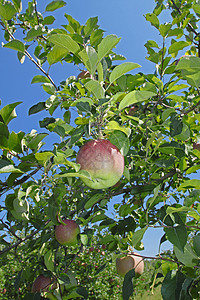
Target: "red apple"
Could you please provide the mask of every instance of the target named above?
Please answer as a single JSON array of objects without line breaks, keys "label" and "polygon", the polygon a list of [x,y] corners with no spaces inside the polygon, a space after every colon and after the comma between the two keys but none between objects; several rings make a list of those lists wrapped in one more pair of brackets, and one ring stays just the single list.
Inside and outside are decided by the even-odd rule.
[{"label": "red apple", "polygon": [[78,152],[76,161],[80,164],[80,169],[89,172],[91,176],[91,179],[87,178],[82,178],[82,180],[85,184],[91,188],[96,189],[102,189],[110,187],[116,184],[119,180],[123,174],[124,168],[124,158],[117,147],[113,145],[110,141],[102,139],[97,140],[93,140],[88,142],[80,148],[79,152]]},{"label": "red apple", "polygon": [[132,269],[134,269],[135,270],[135,274],[138,276],[142,274],[144,270],[144,262],[141,256],[129,255],[127,255],[127,256],[119,258],[116,259],[116,268],[119,275],[125,276],[126,273]]},{"label": "red apple", "polygon": [[96,249],[94,247],[90,247],[89,250],[89,252],[92,252]]},{"label": "red apple", "polygon": [[63,221],[65,224],[63,224],[57,225],[55,229],[55,237],[58,242],[62,245],[66,246],[67,245],[72,245],[77,243],[77,236],[80,232],[80,230],[79,226],[75,221],[68,219],[64,220]]},{"label": "red apple", "polygon": [[32,288],[32,293],[41,292],[41,291],[46,292],[48,291],[50,286],[52,282],[50,277],[46,277],[43,275],[39,275],[35,280],[33,283]]},{"label": "red apple", "polygon": [[90,75],[89,71],[86,71],[84,70],[80,72],[77,77],[77,81],[79,79],[91,78],[91,73]]},{"label": "red apple", "polygon": [[129,109],[128,114],[128,115],[133,116],[138,109],[137,107],[133,106]]},{"label": "red apple", "polygon": [[196,142],[197,143],[193,143],[193,149],[196,149],[200,151],[200,143]]}]

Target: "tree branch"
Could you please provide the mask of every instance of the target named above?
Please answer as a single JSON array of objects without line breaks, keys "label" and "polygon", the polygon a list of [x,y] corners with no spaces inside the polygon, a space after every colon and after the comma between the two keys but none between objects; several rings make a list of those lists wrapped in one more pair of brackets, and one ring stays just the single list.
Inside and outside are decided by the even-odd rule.
[{"label": "tree branch", "polygon": [[5,250],[0,251],[0,255],[1,255],[9,251],[14,248],[18,247],[21,243],[26,241],[26,240],[30,239],[40,231],[42,229],[38,229],[34,231],[23,239],[21,239],[17,242],[7,248],[3,249]]},{"label": "tree branch", "polygon": [[[37,67],[50,81],[57,91],[58,91],[58,88],[51,77],[50,76],[34,59],[26,49],[24,52],[24,53],[29,59],[30,61],[34,63]],[[3,29],[7,31],[10,37],[14,40],[15,40],[15,38],[12,33],[8,30],[4,24],[0,21],[0,25],[4,28]]]},{"label": "tree branch", "polygon": [[[188,22],[188,26],[195,35],[198,36],[199,34],[193,27],[190,22],[189,24]],[[172,3],[174,7],[178,12],[180,14],[182,14],[180,10],[175,3],[174,0],[171,0]]]}]

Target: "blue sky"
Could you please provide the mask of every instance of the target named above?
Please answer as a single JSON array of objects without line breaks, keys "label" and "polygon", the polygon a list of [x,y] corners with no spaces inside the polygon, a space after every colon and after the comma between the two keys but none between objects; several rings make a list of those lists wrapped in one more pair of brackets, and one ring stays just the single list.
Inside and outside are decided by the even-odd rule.
[{"label": "blue sky", "polygon": [[[99,1],[89,0],[69,0],[66,7],[58,10],[55,13],[56,21],[53,26],[56,27],[67,23],[64,17],[64,13],[70,14],[82,24],[86,22],[88,18],[98,16],[100,28],[104,29],[106,34],[114,34],[122,38],[117,47],[116,52],[125,56],[128,61],[138,63],[143,67],[139,70],[145,73],[150,73],[154,72],[154,64],[145,59],[146,54],[146,49],[143,45],[149,40],[155,40],[159,43],[160,39],[155,29],[145,19],[144,14],[152,12],[155,4],[154,0],[122,0],[103,0]],[[1,69],[0,92],[0,98],[3,105],[14,102],[20,101],[24,102],[17,109],[17,113],[19,117],[10,123],[10,129],[17,132],[21,130],[27,133],[32,129],[41,130],[37,122],[48,115],[44,112],[28,117],[28,109],[33,105],[41,101],[45,101],[48,97],[39,84],[31,84],[32,78],[36,75],[41,75],[40,71],[26,58],[25,62],[21,65],[18,61],[16,51],[0,47],[0,65]],[[157,254],[160,238],[163,234],[162,230],[158,229],[148,230],[143,241],[146,249],[141,253],[150,256]],[[77,76],[79,72],[78,68],[68,64],[58,64],[51,67],[50,74],[56,84],[72,75]],[[57,137],[56,134],[52,137],[46,139],[50,148]],[[39,1],[38,10],[42,12],[44,11],[43,1]],[[111,200],[110,209],[111,211],[113,202],[121,201],[120,197]],[[3,33],[1,29],[0,34],[0,38],[3,42]],[[168,243],[164,243],[165,249],[170,247]],[[29,1],[21,1],[26,4]]]}]

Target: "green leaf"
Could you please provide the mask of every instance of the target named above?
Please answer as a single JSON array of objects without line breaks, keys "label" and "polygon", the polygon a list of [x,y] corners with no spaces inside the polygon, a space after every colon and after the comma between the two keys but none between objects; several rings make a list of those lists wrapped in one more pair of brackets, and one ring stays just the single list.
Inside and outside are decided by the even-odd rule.
[{"label": "green leaf", "polygon": [[61,0],[57,0],[50,2],[46,7],[45,11],[55,11],[57,9],[64,7],[66,4],[66,2]]},{"label": "green leaf", "polygon": [[178,190],[182,190],[194,188],[192,189],[200,189],[200,180],[196,179],[190,179],[192,180],[188,180],[184,182],[179,186]]},{"label": "green leaf", "polygon": [[31,115],[39,112],[46,109],[45,102],[41,102],[37,103],[37,104],[32,106],[29,110],[28,114]]},{"label": "green leaf", "polygon": [[92,180],[91,176],[90,176],[89,172],[82,170],[80,171],[75,173],[71,173],[57,174],[56,173],[55,178],[66,177],[77,177],[81,178],[85,179],[84,178]]},{"label": "green leaf", "polygon": [[97,67],[98,57],[96,52],[94,48],[90,46],[87,46],[85,49],[80,52],[79,51],[79,56],[80,56],[84,64],[89,71],[91,75],[93,75]]},{"label": "green leaf", "polygon": [[180,249],[175,246],[174,247],[174,251],[176,256],[178,260],[186,266],[189,267],[193,267],[198,264],[198,257],[194,252],[189,244],[186,244],[184,248],[184,251],[178,250]]},{"label": "green leaf", "polygon": [[98,81],[94,80],[88,80],[90,81],[86,82],[85,87],[87,89],[98,99],[104,98],[104,94],[105,92],[103,88]]},{"label": "green leaf", "polygon": [[13,150],[18,153],[22,153],[23,151],[22,152],[22,147],[21,138],[20,140],[19,135],[14,132],[12,132],[9,136],[8,142],[8,146],[9,150],[13,151],[11,150]]},{"label": "green leaf", "polygon": [[147,229],[147,227],[143,227],[145,228],[142,228],[133,233],[132,238],[132,245],[133,247],[137,245],[139,243],[140,243]]},{"label": "green leaf", "polygon": [[89,18],[86,23],[84,27],[84,31],[85,37],[88,37],[94,30],[97,26],[98,18],[99,17],[91,17],[93,18]]},{"label": "green leaf", "polygon": [[31,41],[33,40],[39,36],[43,35],[43,34],[47,33],[45,28],[41,25],[38,25],[34,28],[30,29],[27,33],[26,37],[24,39],[27,41]]},{"label": "green leaf", "polygon": [[16,40],[13,40],[4,45],[4,47],[8,48],[24,53],[25,49],[25,45],[19,40],[15,39]]},{"label": "green leaf", "polygon": [[164,228],[164,230],[166,234],[167,239],[181,251],[183,252],[185,246],[187,241],[187,231],[185,227],[186,226],[181,226],[177,225],[179,226],[175,226],[172,228]]},{"label": "green leaf", "polygon": [[65,57],[69,52],[66,48],[58,46],[59,45],[55,45],[47,55],[47,60],[50,65],[57,63],[57,62],[61,61],[61,59]]},{"label": "green leaf", "polygon": [[113,71],[111,72],[109,80],[111,85],[114,81],[126,73],[136,68],[142,67],[138,64],[129,62],[124,62],[126,63],[123,63],[115,67]]},{"label": "green leaf", "polygon": [[[32,78],[31,84],[36,83],[50,83],[50,80],[45,76],[41,75],[37,75]],[[42,103],[41,101],[40,103]]]},{"label": "green leaf", "polygon": [[21,12],[22,8],[22,1],[20,0],[13,0],[14,5],[17,11],[20,12]]},{"label": "green leaf", "polygon": [[103,195],[99,193],[98,193],[94,195],[86,202],[85,207],[85,209],[89,209],[101,199],[103,198]]},{"label": "green leaf", "polygon": [[168,23],[164,24],[162,24],[159,26],[159,30],[162,37],[165,37],[171,28],[172,26],[172,24]]},{"label": "green leaf", "polygon": [[100,62],[104,56],[105,57],[116,45],[120,40],[120,38],[119,38],[115,35],[109,35],[105,37],[98,46],[98,56]]},{"label": "green leaf", "polygon": [[5,20],[9,20],[13,18],[12,17],[17,13],[17,11],[14,6],[11,2],[5,2],[4,4],[0,4],[0,16],[2,16]]},{"label": "green leaf", "polygon": [[153,13],[147,13],[146,16],[146,20],[150,22],[152,26],[156,27],[158,29],[160,24],[159,21],[159,20],[155,14]]},{"label": "green leaf", "polygon": [[43,88],[45,91],[46,92],[51,95],[54,95],[56,91],[56,88],[50,83],[45,83],[41,86],[43,86]]},{"label": "green leaf", "polygon": [[43,25],[49,25],[53,24],[53,23],[55,20],[54,16],[47,16],[47,18],[46,16],[42,22]]},{"label": "green leaf", "polygon": [[193,3],[192,7],[194,11],[197,15],[200,15],[200,3]]},{"label": "green leaf", "polygon": [[1,159],[0,162],[0,171],[1,175],[3,173],[23,173],[22,171],[14,167],[14,165],[10,164],[10,162],[6,160]]},{"label": "green leaf", "polygon": [[35,135],[32,139],[28,144],[28,147],[33,150],[37,149],[38,148],[38,144],[49,134],[44,133],[40,133],[40,134]]},{"label": "green leaf", "polygon": [[109,124],[108,122],[104,131],[106,133],[112,132],[116,130],[124,132],[127,136],[130,136],[131,132],[131,129],[129,127],[121,126],[120,126],[118,122],[114,121],[110,121]]},{"label": "green leaf", "polygon": [[48,41],[49,41],[58,46],[62,47],[75,54],[76,53],[80,50],[79,46],[70,36],[63,34],[53,34],[49,36]]},{"label": "green leaf", "polygon": [[171,115],[170,122],[171,120],[170,127],[170,133],[171,137],[173,137],[182,133],[183,127],[183,123],[182,119],[180,119],[179,115],[178,115],[175,113]]},{"label": "green leaf", "polygon": [[36,152],[35,157],[39,162],[39,163],[43,164],[47,161],[52,157],[55,155],[51,152],[45,151],[43,152],[37,153]]},{"label": "green leaf", "polygon": [[142,91],[136,90],[127,94],[122,100],[119,105],[119,110],[121,110],[126,107],[139,102],[142,102],[149,99],[150,98],[156,95],[155,93],[148,91]]},{"label": "green leaf", "polygon": [[129,140],[129,139],[126,134],[121,131],[117,130],[115,130],[109,137],[110,142],[116,146],[119,150],[123,156],[126,156],[129,150],[130,145]]},{"label": "green leaf", "polygon": [[177,286],[176,277],[177,271],[175,270],[171,270],[173,271],[168,272],[163,281],[163,283],[161,288],[161,292],[163,299],[164,300],[176,300],[175,296],[176,286]]},{"label": "green leaf", "polygon": [[12,215],[17,219],[20,220],[29,220],[29,216],[28,218],[29,212],[29,205],[27,200],[25,198],[24,200],[22,199],[15,198],[13,201],[13,210],[11,210]]},{"label": "green leaf", "polygon": [[199,257],[200,257],[200,232],[198,235],[194,236],[193,240],[193,244],[194,250]]},{"label": "green leaf", "polygon": [[3,119],[3,121],[6,123],[4,124],[8,124],[12,119],[16,118],[16,116],[17,116],[15,111],[15,107],[22,103],[23,102],[14,102],[16,103],[9,104],[5,106],[0,110],[0,114]]},{"label": "green leaf", "polygon": [[0,136],[5,136],[3,137],[8,138],[9,134],[9,131],[7,125],[2,122],[0,122]]},{"label": "green leaf", "polygon": [[54,255],[52,251],[53,250],[49,250],[44,256],[44,262],[45,264],[47,269],[52,272],[54,271]]},{"label": "green leaf", "polygon": [[127,273],[126,274],[124,278],[122,290],[123,298],[123,300],[129,300],[130,298],[133,294],[133,290],[134,288],[132,280],[135,276],[135,272],[133,268],[132,270],[131,270]]},{"label": "green leaf", "polygon": [[190,55],[186,56],[180,59],[176,67],[176,70],[187,70],[195,72],[200,71],[200,58],[195,56],[188,56]]},{"label": "green leaf", "polygon": [[178,51],[183,49],[184,48],[191,45],[189,44],[191,43],[184,41],[177,41],[179,42],[175,42],[169,47],[168,52],[170,54],[178,52]]}]

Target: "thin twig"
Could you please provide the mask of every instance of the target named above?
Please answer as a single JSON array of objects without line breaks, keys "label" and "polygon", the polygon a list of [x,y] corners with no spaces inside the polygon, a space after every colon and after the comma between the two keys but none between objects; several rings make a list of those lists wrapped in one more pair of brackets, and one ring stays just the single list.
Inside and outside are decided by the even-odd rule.
[{"label": "thin twig", "polygon": [[21,238],[17,236],[13,230],[12,231],[11,227],[8,226],[3,220],[4,219],[0,219],[0,221],[9,232],[16,238],[20,241],[23,240]]},{"label": "thin twig", "polygon": [[[191,24],[191,23],[188,22],[188,26],[191,30],[194,34],[195,33],[196,36],[200,35],[199,34],[193,27]],[[175,3],[174,0],[171,0],[171,3],[172,1],[174,8],[179,12],[177,13],[182,14],[180,10]]]},{"label": "thin twig", "polygon": [[23,239],[20,240],[7,248],[3,249],[5,250],[0,251],[0,255],[1,255],[9,251],[14,248],[18,247],[21,243],[26,241],[26,240],[30,239],[40,231],[40,229],[38,229],[34,231]]},{"label": "thin twig", "polygon": [[[57,91],[58,91],[58,87],[56,85],[53,80],[47,72],[38,64],[27,50],[25,50],[24,53],[29,59],[30,61],[34,63],[37,67],[50,81]],[[6,30],[11,38],[14,40],[15,40],[15,38],[12,33],[8,30],[4,24],[0,21],[0,25],[5,29],[3,30]]]},{"label": "thin twig", "polygon": [[35,11],[37,19],[38,25],[40,24],[39,19],[37,8],[37,4],[36,0],[34,0],[35,7]]}]

